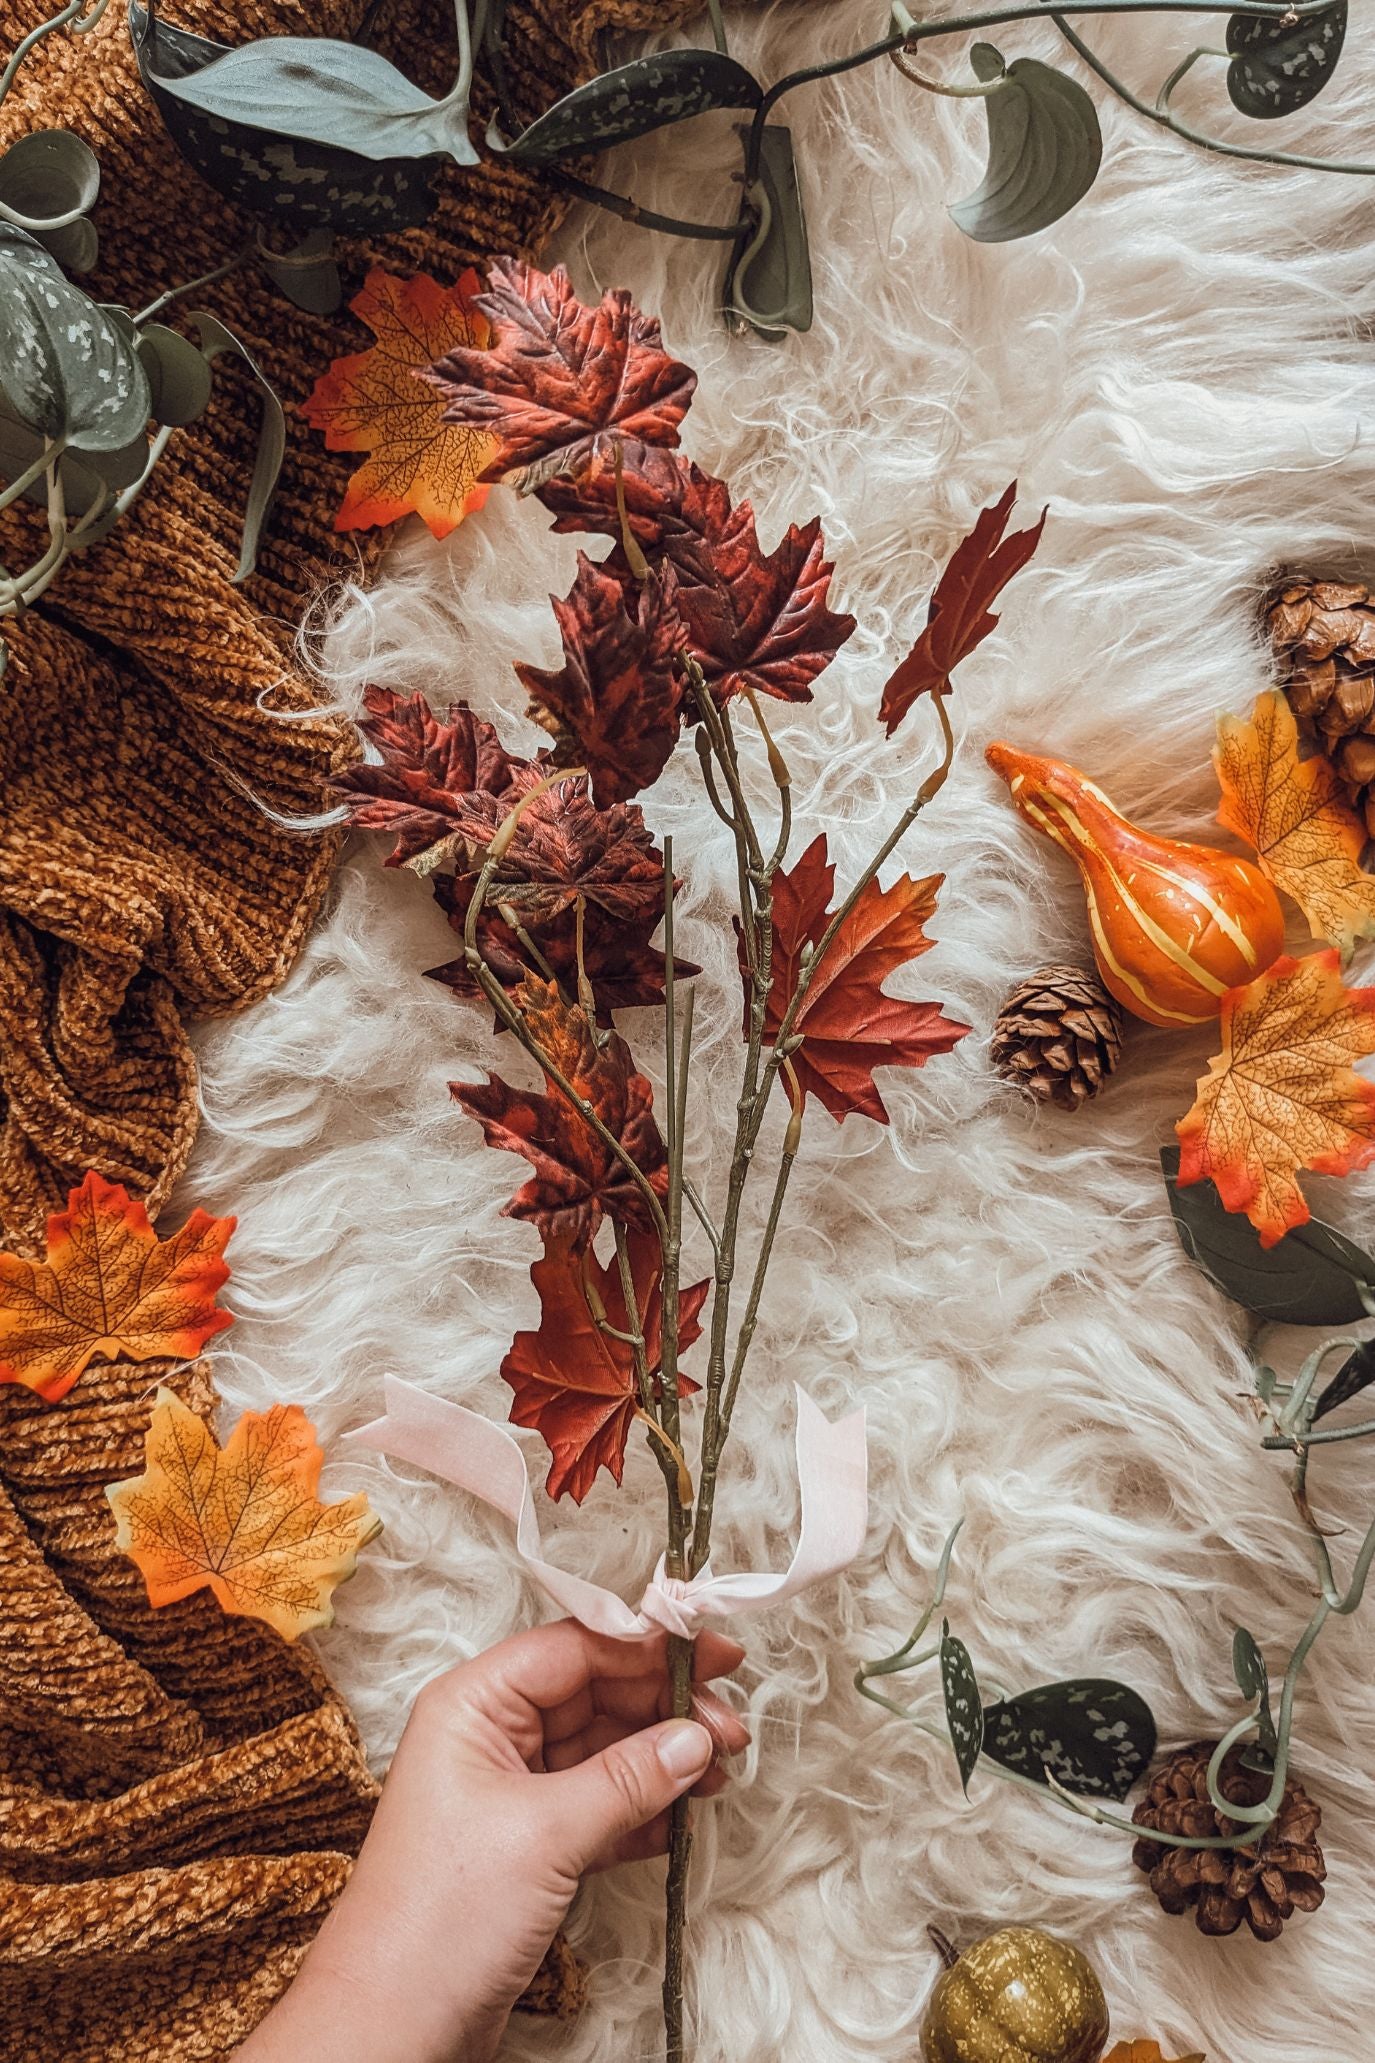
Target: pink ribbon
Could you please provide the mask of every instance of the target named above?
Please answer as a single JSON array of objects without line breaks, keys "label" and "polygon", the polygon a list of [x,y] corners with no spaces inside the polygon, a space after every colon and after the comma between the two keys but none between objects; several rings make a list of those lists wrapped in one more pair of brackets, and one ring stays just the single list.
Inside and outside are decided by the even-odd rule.
[{"label": "pink ribbon", "polygon": [[662,1556],[636,1611],[613,1592],[550,1564],[544,1557],[524,1453],[512,1435],[498,1423],[392,1376],[384,1378],[385,1415],[344,1437],[351,1442],[425,1469],[472,1494],[514,1522],[518,1555],[555,1605],[595,1632],[630,1640],[657,1628],[691,1638],[707,1620],[780,1602],[840,1571],[860,1553],[867,1527],[867,1456],[863,1407],[834,1423],[797,1387],[795,1445],[801,1514],[799,1537],[790,1565],[783,1574],[747,1571],[716,1577],[708,1565],[689,1581],[667,1577]]}]

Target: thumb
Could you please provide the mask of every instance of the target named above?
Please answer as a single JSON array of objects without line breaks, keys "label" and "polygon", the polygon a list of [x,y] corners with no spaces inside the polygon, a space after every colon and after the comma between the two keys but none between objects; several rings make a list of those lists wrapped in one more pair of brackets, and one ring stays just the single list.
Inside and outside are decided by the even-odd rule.
[{"label": "thumb", "polygon": [[659,1816],[703,1775],[713,1759],[714,1745],[707,1728],[691,1720],[677,1719],[657,1724],[614,1743],[579,1766],[554,1778],[559,1793],[557,1804],[579,1873],[588,1869],[601,1853]]}]

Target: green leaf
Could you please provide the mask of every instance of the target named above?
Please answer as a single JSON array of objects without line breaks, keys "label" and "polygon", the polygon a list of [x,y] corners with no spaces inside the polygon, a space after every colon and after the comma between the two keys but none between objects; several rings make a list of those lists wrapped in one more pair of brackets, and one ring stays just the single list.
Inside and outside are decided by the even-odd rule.
[{"label": "green leaf", "polygon": [[259,239],[258,252],[264,269],[291,303],[306,312],[321,315],[333,314],[340,307],[343,297],[342,283],[335,254],[335,236],[327,228],[313,232],[291,250],[279,253],[268,249]]},{"label": "green leaf", "polygon": [[261,530],[272,503],[285,451],[285,417],[279,398],[241,341],[216,317],[202,310],[187,316],[195,327],[208,363],[227,351],[239,357],[260,391],[262,410],[259,440],[243,528],[241,553],[234,577],[236,584],[247,578],[254,569]]},{"label": "green leaf", "polygon": [[[146,462],[149,447],[146,436],[110,453],[78,454],[68,449],[58,461],[67,517],[73,521],[85,515],[108,489],[116,491],[138,478]],[[0,399],[0,479],[14,480],[40,457],[44,440],[11,410],[7,403]],[[46,480],[41,474],[24,492],[24,498],[38,508],[47,509]]]},{"label": "green leaf", "polygon": [[283,36],[257,40],[229,50],[189,76],[158,81],[172,96],[214,118],[285,137],[339,147],[374,161],[442,154],[465,166],[479,161],[467,132],[467,86],[436,101],[375,50],[327,38]]},{"label": "green leaf", "polygon": [[1130,1687],[1110,1679],[1085,1678],[1041,1686],[989,1706],[984,1713],[983,1752],[999,1764],[1038,1783],[1047,1783],[1047,1770],[1062,1787],[1079,1795],[1122,1800],[1143,1772],[1155,1753],[1157,1730],[1149,1705]]},{"label": "green leaf", "polygon": [[83,216],[74,222],[40,232],[40,239],[64,273],[81,275],[94,270],[99,256],[99,236],[94,224]]},{"label": "green leaf", "polygon": [[971,52],[971,65],[983,82],[1002,81],[984,102],[989,132],[988,166],[977,192],[948,211],[958,227],[975,240],[988,243],[1008,241],[1039,232],[1067,213],[1091,188],[1101,163],[1102,143],[1096,107],[1088,92],[1072,78],[1034,59],[1019,59],[1007,68],[994,46],[979,42]]},{"label": "green leaf", "polygon": [[160,322],[145,323],[138,336],[138,351],[149,380],[154,418],[165,426],[182,427],[198,419],[209,403],[213,388],[213,374],[206,354],[186,337]]},{"label": "green leaf", "polygon": [[7,263],[21,264],[35,271],[58,277],[62,276],[61,265],[35,235],[0,220],[0,265]]},{"label": "green leaf", "polygon": [[1314,1424],[1360,1394],[1375,1381],[1375,1340],[1368,1340],[1354,1349],[1320,1395],[1313,1413]]},{"label": "green leaf", "polygon": [[55,270],[36,269],[27,253],[0,250],[0,385],[18,417],[30,427],[50,439],[65,435],[71,445],[86,452],[114,451],[129,444],[146,425],[151,409],[148,382],[135,350],[109,314]]},{"label": "green leaf", "polygon": [[270,134],[250,125],[214,118],[179,98],[179,85],[228,54],[225,46],[172,26],[150,14],[140,0],[129,0],[129,25],[142,80],[178,150],[213,188],[234,204],[304,232],[323,227],[358,234],[388,234],[425,223],[434,210],[432,183],[439,157],[402,157],[378,163],[345,148]]},{"label": "green leaf", "polygon": [[83,140],[66,129],[37,130],[17,139],[0,157],[0,212],[8,220],[23,218],[18,225],[39,234],[71,219],[86,215],[94,204],[100,189],[100,166],[95,154]]},{"label": "green leaf", "polygon": [[939,1659],[947,1722],[965,1793],[983,1745],[984,1735],[984,1717],[977,1680],[967,1648],[959,1638],[951,1634],[947,1619],[943,1622]]},{"label": "green leaf", "polygon": [[1232,59],[1226,79],[1230,98],[1240,112],[1255,119],[1275,119],[1294,112],[1311,102],[1332,79],[1344,44],[1348,14],[1347,0],[1335,0],[1335,5],[1291,23],[1281,18],[1259,18],[1238,12],[1229,19],[1225,46]]},{"label": "green leaf", "polygon": [[545,163],[622,143],[712,109],[756,107],[763,96],[759,83],[740,63],[714,50],[672,49],[643,57],[604,74],[571,91],[507,145],[489,130],[488,144],[520,162]]},{"label": "green leaf", "polygon": [[1233,1666],[1235,1679],[1243,1695],[1256,1706],[1258,1721],[1257,1745],[1267,1757],[1273,1758],[1277,1751],[1278,1743],[1270,1705],[1270,1692],[1268,1670],[1264,1657],[1252,1634],[1242,1626],[1235,1630],[1233,1642]]},{"label": "green leaf", "polygon": [[1375,1291],[1375,1259],[1332,1228],[1314,1219],[1290,1231],[1283,1240],[1266,1250],[1246,1215],[1226,1211],[1211,1181],[1178,1187],[1179,1148],[1161,1148],[1161,1163],[1176,1229],[1185,1251],[1222,1291],[1248,1311],[1267,1322],[1331,1327],[1360,1322],[1368,1316],[1357,1285],[1365,1282]]},{"label": "green leaf", "polygon": [[806,333],[813,320],[812,280],[807,232],[789,128],[769,123],[762,132],[759,180],[762,217],[759,230],[728,269],[723,291],[724,306],[766,338],[777,339],[788,329]]}]

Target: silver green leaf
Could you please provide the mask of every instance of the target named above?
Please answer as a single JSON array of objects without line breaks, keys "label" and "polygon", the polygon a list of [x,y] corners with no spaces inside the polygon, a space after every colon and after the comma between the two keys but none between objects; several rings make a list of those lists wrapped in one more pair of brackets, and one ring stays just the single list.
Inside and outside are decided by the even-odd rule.
[{"label": "silver green leaf", "polygon": [[760,224],[737,258],[733,256],[725,281],[722,300],[728,312],[766,338],[777,340],[788,330],[807,332],[813,320],[812,277],[806,224],[789,128],[770,123],[762,130],[757,199],[760,207]]},{"label": "silver green leaf", "polygon": [[329,229],[320,229],[312,232],[290,251],[274,252],[259,239],[258,254],[265,271],[292,304],[306,312],[321,315],[333,314],[343,301],[342,283],[335,254],[335,237]]},{"label": "silver green leaf", "polygon": [[204,352],[186,337],[160,322],[146,323],[138,333],[138,351],[149,380],[152,406],[151,413],[158,422],[168,427],[182,427],[198,419],[209,403],[213,388],[213,372]]},{"label": "silver green leaf", "polygon": [[995,87],[983,101],[989,130],[987,173],[977,191],[948,211],[958,227],[975,240],[988,243],[1011,241],[1043,230],[1066,214],[1091,188],[1101,163],[1102,141],[1095,104],[1086,90],[1072,78],[1034,59],[1018,59],[1007,67],[995,47],[981,42],[973,47],[970,60],[980,80]]},{"label": "silver green leaf", "polygon": [[0,249],[0,384],[18,418],[45,437],[65,436],[71,446],[87,452],[114,451],[128,445],[145,427],[152,408],[148,382],[134,347],[108,313],[58,272],[36,269],[27,255]]},{"label": "silver green leaf", "polygon": [[759,83],[740,63],[712,49],[673,49],[645,56],[606,73],[573,90],[506,145],[495,131],[489,131],[488,144],[522,163],[546,163],[627,141],[712,109],[756,107],[763,95]]},{"label": "silver green leaf", "polygon": [[88,218],[83,217],[73,222],[39,232],[41,241],[65,273],[81,275],[94,270],[99,256],[99,236],[94,224]]},{"label": "silver green leaf", "polygon": [[37,130],[17,139],[0,157],[0,218],[38,234],[74,224],[94,206],[100,187],[100,165],[92,149],[74,133],[61,129]]},{"label": "silver green leaf", "polygon": [[1225,46],[1232,59],[1227,75],[1228,95],[1241,113],[1256,119],[1274,119],[1293,113],[1311,102],[1332,79],[1344,45],[1348,16],[1347,0],[1336,0],[1331,7],[1297,20],[1236,14],[1229,19]]},{"label": "silver green leaf", "polygon": [[226,351],[239,358],[257,386],[262,404],[259,439],[244,521],[240,555],[234,578],[236,584],[247,578],[254,569],[261,532],[274,497],[286,446],[285,416],[280,400],[242,342],[216,316],[200,310],[187,317],[195,327],[208,364]]},{"label": "silver green leaf", "polygon": [[1115,1680],[1087,1678],[1044,1685],[990,1705],[984,1712],[983,1752],[1004,1767],[1035,1782],[1048,1785],[1049,1778],[1076,1795],[1122,1800],[1149,1764],[1156,1747],[1156,1725],[1149,1706],[1135,1691]]},{"label": "silver green leaf", "polygon": [[1258,1726],[1257,1745],[1267,1757],[1273,1758],[1277,1751],[1278,1743],[1271,1709],[1268,1669],[1261,1651],[1252,1634],[1243,1626],[1235,1630],[1233,1642],[1233,1666],[1235,1679],[1243,1695],[1254,1703],[1257,1712]]},{"label": "silver green leaf", "polygon": [[1210,1181],[1178,1187],[1179,1148],[1163,1147],[1160,1158],[1172,1214],[1183,1249],[1226,1295],[1257,1317],[1272,1323],[1335,1327],[1360,1322],[1368,1316],[1359,1285],[1375,1286],[1375,1258],[1323,1222],[1314,1219],[1292,1230],[1272,1248],[1262,1248],[1257,1232],[1243,1213],[1228,1212]]},{"label": "silver green leaf", "polygon": [[[116,492],[139,478],[147,462],[149,447],[146,437],[138,437],[127,446],[108,453],[79,454],[69,449],[60,456],[59,469],[67,518],[72,523],[86,514],[107,492]],[[43,439],[22,420],[0,399],[0,479],[11,482],[29,469],[42,455]],[[24,498],[39,508],[47,508],[46,478],[41,474],[26,488]]]},{"label": "silver green leaf", "polygon": [[948,1621],[943,1621],[939,1660],[947,1723],[965,1793],[982,1748],[984,1737],[984,1716],[977,1680],[967,1648],[961,1640],[950,1633]]},{"label": "silver green leaf", "polygon": [[8,262],[24,265],[30,269],[58,277],[62,277],[62,266],[35,235],[0,220],[0,264]]},{"label": "silver green leaf", "polygon": [[187,77],[159,80],[167,92],[210,117],[283,136],[342,148],[374,161],[442,154],[465,166],[479,162],[467,131],[467,85],[438,100],[425,93],[379,53],[357,45],[325,38],[283,36],[263,39],[232,49]]},{"label": "silver green leaf", "polygon": [[1375,1341],[1367,1340],[1353,1350],[1321,1393],[1313,1412],[1314,1424],[1353,1399],[1375,1383]]}]

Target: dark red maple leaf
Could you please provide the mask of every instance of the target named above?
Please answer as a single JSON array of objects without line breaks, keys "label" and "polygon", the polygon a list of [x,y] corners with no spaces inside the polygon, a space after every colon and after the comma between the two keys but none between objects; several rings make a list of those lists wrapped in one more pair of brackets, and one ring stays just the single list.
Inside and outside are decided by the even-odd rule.
[{"label": "dark red maple leaf", "polygon": [[522,260],[499,257],[488,268],[488,287],[474,302],[492,326],[489,348],[455,347],[423,375],[445,400],[444,421],[494,433],[500,449],[483,477],[496,480],[519,472],[526,488],[557,472],[587,464],[610,438],[627,437],[674,445],[697,381],[693,371],[664,352],[659,322],[636,309],[627,291],[608,291],[595,308],[581,304],[562,265],[547,274]]},{"label": "dark red maple leaf", "polygon": [[[623,448],[623,491],[628,525],[637,543],[652,562],[667,561],[677,576],[676,608],[688,632],[687,651],[697,659],[718,700],[725,700],[745,687],[793,702],[810,700],[812,683],[855,629],[855,618],[830,610],[826,602],[831,572],[817,518],[800,528],[793,524],[772,554],[762,552],[749,502],[733,507],[727,486],[679,453],[632,442]],[[574,477],[547,482],[539,497],[556,514],[555,530],[588,530],[621,538],[614,468],[603,459]],[[626,579],[629,571],[619,548],[605,564]]]},{"label": "dark red maple leaf", "polygon": [[[540,1432],[554,1457],[546,1485],[551,1498],[567,1494],[581,1504],[602,1466],[620,1484],[627,1442],[639,1400],[631,1346],[603,1332],[594,1318],[584,1283],[588,1277],[609,1325],[622,1333],[631,1329],[618,1264],[603,1267],[592,1252],[580,1253],[566,1242],[554,1242],[530,1271],[541,1302],[539,1330],[518,1332],[500,1370],[514,1392],[511,1420]],[[658,1376],[662,1357],[662,1277],[659,1241],[654,1235],[630,1234],[628,1244],[633,1286],[650,1374]],[[684,1349],[700,1338],[699,1314],[711,1284],[705,1280],[680,1293],[679,1346]],[[691,1395],[699,1386],[679,1375],[679,1396]]]},{"label": "dark red maple leaf", "polygon": [[950,672],[997,626],[990,607],[1009,580],[1027,563],[1037,548],[1047,515],[1046,509],[1033,527],[1004,536],[1018,488],[1014,480],[997,503],[982,510],[971,532],[956,547],[930,599],[926,625],[913,648],[887,681],[879,713],[890,736],[916,700],[925,693],[944,694],[950,690]]},{"label": "dark red maple leaf", "polygon": [[[599,1021],[606,1026],[615,1010],[663,1004],[665,988],[664,955],[649,942],[659,920],[654,912],[635,919],[614,919],[590,904],[584,915],[583,967],[595,995]],[[517,988],[528,973],[538,971],[515,933],[489,904],[479,915],[476,942],[488,967],[508,991]],[[576,914],[571,908],[533,932],[540,952],[570,997],[576,994],[577,973]],[[472,877],[436,876],[433,891],[455,931],[461,935],[475,882]],[[425,971],[430,976],[463,997],[477,997],[482,991],[463,957]],[[686,979],[702,970],[678,954],[674,957],[678,976]]]},{"label": "dark red maple leaf", "polygon": [[[834,1118],[854,1110],[885,1123],[890,1120],[872,1075],[878,1065],[917,1066],[952,1047],[970,1028],[944,1016],[937,1005],[896,999],[881,992],[884,978],[931,947],[923,925],[933,912],[942,875],[916,880],[904,875],[887,890],[869,882],[816,968],[793,1028],[804,1040],[792,1056],[802,1100],[814,1093]],[[772,1042],[797,984],[802,947],[818,943],[830,920],[835,871],[824,834],[818,836],[789,873],[780,873],[774,880],[774,940],[765,1032]],[[743,943],[740,950],[742,973],[746,973]]]},{"label": "dark red maple leaf", "polygon": [[[620,1158],[545,1072],[548,1087],[544,1093],[514,1088],[496,1076],[479,1085],[450,1083],[453,1099],[481,1124],[487,1143],[524,1156],[535,1171],[505,1208],[505,1214],[535,1223],[546,1241],[565,1239],[581,1250],[591,1243],[604,1214],[629,1227],[652,1232],[654,1219],[643,1193]],[[582,1011],[565,1003],[555,984],[528,973],[511,996],[542,1051],[591,1107],[659,1197],[667,1192],[667,1168],[664,1144],[653,1113],[651,1084],[635,1068],[628,1044],[613,1030],[598,1045]]]},{"label": "dark red maple leaf", "polygon": [[464,800],[456,813],[458,829],[475,855],[487,847],[522,794],[531,794],[497,870],[491,899],[515,906],[527,928],[539,928],[575,905],[578,895],[613,917],[632,922],[652,914],[651,930],[662,916],[664,897],[663,861],[637,804],[616,803],[603,810],[593,805],[586,778],[569,778],[537,792],[549,769],[538,763],[514,772],[509,787],[500,793],[475,792]]},{"label": "dark red maple leaf", "polygon": [[556,737],[554,757],[587,768],[597,806],[605,808],[652,784],[664,768],[680,731],[683,682],[676,662],[687,635],[673,605],[675,576],[670,567],[654,570],[643,583],[625,582],[580,553],[575,581],[566,599],[551,598],[564,646],[564,666],[555,672],[517,662],[516,673],[531,696],[531,714]]},{"label": "dark red maple leaf", "polygon": [[331,780],[331,788],[343,798],[355,828],[392,832],[396,841],[385,864],[398,867],[456,832],[462,804],[478,789],[498,795],[510,785],[515,771],[529,764],[506,753],[493,727],[460,701],[451,705],[446,721],[437,719],[423,693],[404,698],[386,688],[368,687],[358,728],[382,754],[381,764],[353,764]]}]

